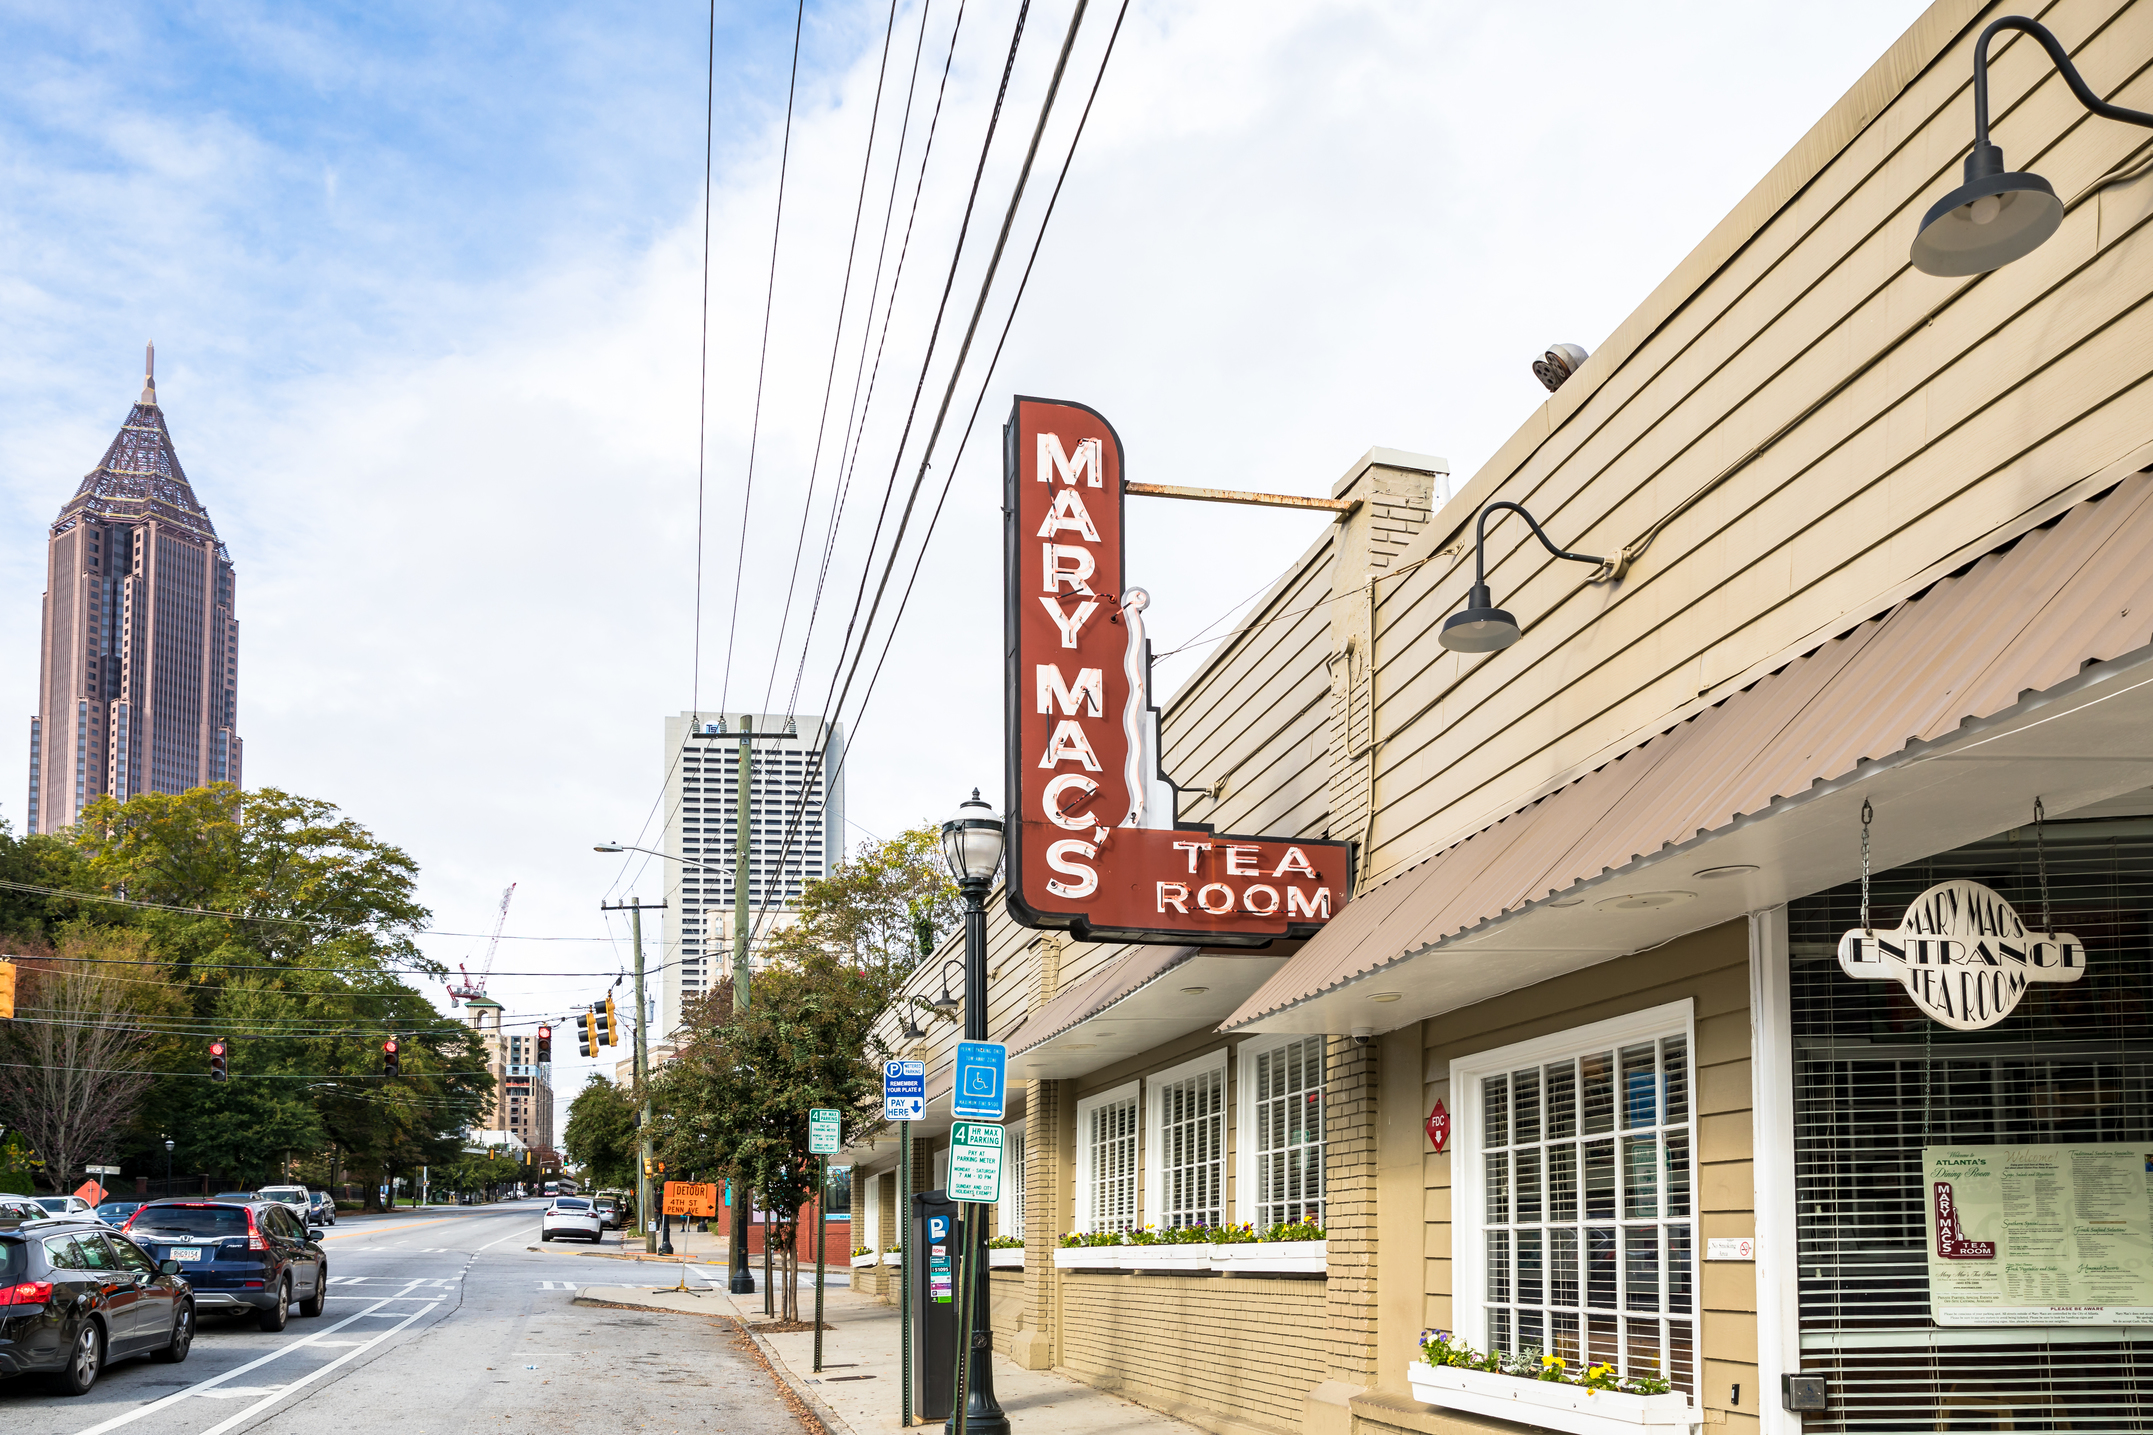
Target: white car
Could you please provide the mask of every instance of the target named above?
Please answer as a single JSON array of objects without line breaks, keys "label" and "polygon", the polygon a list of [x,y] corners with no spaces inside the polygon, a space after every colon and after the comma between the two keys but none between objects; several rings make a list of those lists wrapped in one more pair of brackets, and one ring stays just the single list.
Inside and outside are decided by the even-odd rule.
[{"label": "white car", "polygon": [[57,1216],[95,1215],[95,1207],[79,1196],[65,1195],[31,1198],[47,1211]]},{"label": "white car", "polygon": [[302,1225],[311,1223],[309,1216],[310,1205],[308,1188],[303,1185],[277,1185],[260,1187],[258,1194],[261,1199],[277,1201],[287,1206],[298,1218]]},{"label": "white car", "polygon": [[557,1237],[579,1237],[595,1243],[603,1239],[603,1220],[591,1202],[585,1198],[562,1196],[554,1199],[542,1214],[542,1241],[552,1242]]}]

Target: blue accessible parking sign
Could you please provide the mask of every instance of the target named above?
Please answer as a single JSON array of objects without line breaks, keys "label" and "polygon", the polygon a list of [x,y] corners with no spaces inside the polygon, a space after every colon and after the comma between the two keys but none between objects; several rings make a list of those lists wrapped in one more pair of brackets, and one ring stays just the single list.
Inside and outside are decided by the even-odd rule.
[{"label": "blue accessible parking sign", "polygon": [[998,1122],[1005,1118],[1007,1046],[999,1043],[965,1041],[958,1043],[955,1057],[951,1115],[956,1119]]},{"label": "blue accessible parking sign", "polygon": [[884,1121],[914,1121],[922,1119],[924,1110],[925,1065],[922,1061],[889,1061],[884,1063]]}]

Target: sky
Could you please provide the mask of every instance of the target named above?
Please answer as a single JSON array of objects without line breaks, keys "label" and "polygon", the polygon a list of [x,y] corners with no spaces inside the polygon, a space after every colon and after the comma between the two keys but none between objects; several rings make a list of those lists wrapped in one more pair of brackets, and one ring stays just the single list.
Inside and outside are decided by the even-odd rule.
[{"label": "sky", "polygon": [[[1784,8],[1717,4],[1466,6],[1443,0],[1165,0],[1129,5],[1100,79],[1115,0],[1087,5],[964,367],[951,373],[1078,0],[693,5],[678,3],[0,3],[0,713],[15,712],[18,754],[0,816],[22,829],[47,527],[123,421],[154,339],[160,399],[180,457],[237,565],[245,780],[331,801],[417,858],[438,960],[477,963],[503,887],[518,885],[489,989],[515,1024],[597,998],[632,962],[625,924],[599,903],[664,896],[656,868],[591,851],[602,840],[657,846],[666,713],[825,709],[849,618],[864,610],[915,481],[920,496],[843,718],[852,844],[939,818],[1000,776],[999,427],[1016,392],[1089,403],[1117,426],[1131,480],[1320,495],[1374,445],[1447,458],[1460,486],[1546,398],[1528,365],[1555,341],[1595,348],[1920,14],[1909,0],[1815,0],[1795,27]],[[1128,572],[1150,590],[1157,649],[1217,634],[1322,532],[1320,515],[1140,501],[1130,505]],[[586,1072],[565,1029],[555,1039],[559,1121]],[[1158,666],[1161,698],[1196,670],[1201,644]],[[1096,98],[1042,238],[1040,224],[1096,78]]]}]

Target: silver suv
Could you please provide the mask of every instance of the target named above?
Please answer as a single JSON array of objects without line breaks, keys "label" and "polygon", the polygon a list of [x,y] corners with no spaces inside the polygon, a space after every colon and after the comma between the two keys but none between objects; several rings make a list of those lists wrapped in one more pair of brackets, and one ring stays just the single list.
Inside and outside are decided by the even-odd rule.
[{"label": "silver suv", "polygon": [[276,1201],[290,1208],[303,1225],[308,1223],[310,1207],[310,1191],[305,1185],[278,1185],[260,1187],[257,1193],[258,1199]]}]

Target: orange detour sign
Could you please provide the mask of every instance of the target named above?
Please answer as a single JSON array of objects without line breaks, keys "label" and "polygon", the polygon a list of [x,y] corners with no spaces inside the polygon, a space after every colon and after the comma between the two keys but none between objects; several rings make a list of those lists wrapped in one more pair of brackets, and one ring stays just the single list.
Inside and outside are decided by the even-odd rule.
[{"label": "orange detour sign", "polygon": [[715,1183],[676,1182],[669,1181],[664,1184],[663,1197],[663,1213],[675,1216],[710,1217],[717,1215],[718,1188]]}]

